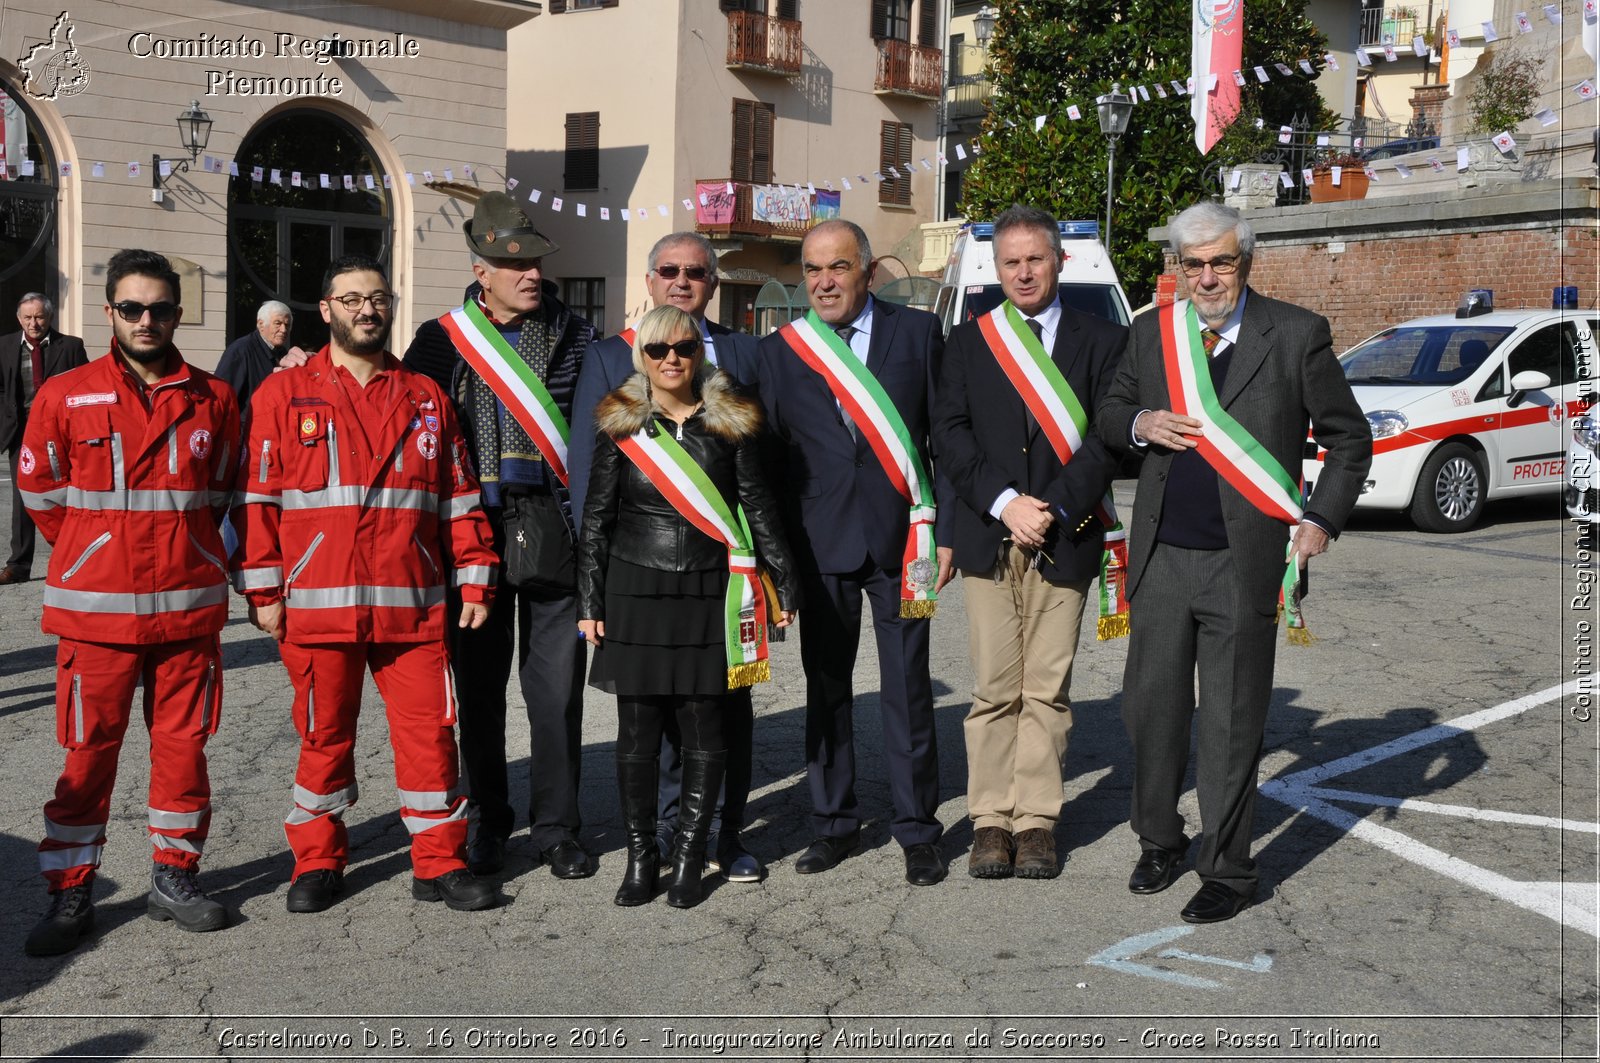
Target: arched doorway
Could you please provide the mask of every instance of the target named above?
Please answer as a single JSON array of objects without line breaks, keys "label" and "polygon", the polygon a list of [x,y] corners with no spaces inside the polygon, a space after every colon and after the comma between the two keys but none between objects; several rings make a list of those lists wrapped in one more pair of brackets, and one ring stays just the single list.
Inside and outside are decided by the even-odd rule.
[{"label": "arched doorway", "polygon": [[385,171],[371,146],[352,125],[328,111],[296,107],[276,113],[253,129],[237,151],[238,173],[229,182],[229,259],[228,336],[232,340],[254,328],[256,309],[269,298],[287,303],[296,315],[291,342],[313,351],[326,342],[326,330],[317,308],[323,274],[332,260],[348,254],[366,254],[388,265],[393,229],[393,199],[384,182]]},{"label": "arched doorway", "polygon": [[22,294],[40,291],[59,305],[57,249],[57,220],[58,170],[55,155],[34,113],[23,101],[22,93],[8,80],[0,79],[0,112],[4,112],[0,130],[0,332],[10,332],[16,326],[11,314]]}]

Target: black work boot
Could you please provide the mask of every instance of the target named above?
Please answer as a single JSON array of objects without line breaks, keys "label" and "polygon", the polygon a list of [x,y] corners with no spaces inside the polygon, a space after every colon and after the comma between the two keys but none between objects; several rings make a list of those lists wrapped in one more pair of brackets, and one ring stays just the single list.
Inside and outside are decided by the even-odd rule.
[{"label": "black work boot", "polygon": [[92,930],[94,925],[94,909],[91,897],[91,883],[86,883],[50,893],[51,905],[46,915],[33,927],[26,940],[24,950],[27,956],[41,957],[59,955],[72,951]]},{"label": "black work boot", "polygon": [[153,863],[151,888],[147,901],[147,913],[150,918],[159,921],[175,921],[182,930],[193,932],[209,932],[224,928],[228,916],[222,905],[206,896],[199,884],[195,870],[159,863]]},{"label": "black work boot", "polygon": [[684,750],[679,828],[673,849],[671,869],[668,876],[668,904],[678,908],[695,907],[703,898],[703,877],[707,840],[715,802],[720,789],[726,757],[725,753]]},{"label": "black work boot", "polygon": [[615,903],[620,906],[636,906],[648,903],[653,898],[660,861],[656,840],[656,800],[659,758],[619,754],[616,758],[620,798],[627,838],[628,863],[624,878],[615,896]]}]

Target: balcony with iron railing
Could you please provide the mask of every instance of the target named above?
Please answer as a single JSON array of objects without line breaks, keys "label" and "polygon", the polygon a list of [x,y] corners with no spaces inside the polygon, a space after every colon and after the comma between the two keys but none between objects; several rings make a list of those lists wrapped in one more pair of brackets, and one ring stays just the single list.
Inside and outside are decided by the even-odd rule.
[{"label": "balcony with iron railing", "polygon": [[952,125],[982,119],[987,112],[988,102],[994,94],[993,82],[984,74],[952,76],[945,94],[947,122]]},{"label": "balcony with iron railing", "polygon": [[1410,8],[1404,6],[1389,9],[1373,8],[1364,9],[1361,14],[1360,46],[1365,47],[1379,47],[1385,44],[1409,45],[1418,30],[1415,12]]},{"label": "balcony with iron railing", "polygon": [[938,100],[941,94],[943,79],[943,52],[939,48],[914,45],[902,40],[885,38],[878,40],[878,60],[874,91],[879,94],[898,95],[927,100]]},{"label": "balcony with iron railing", "polygon": [[702,191],[700,204],[696,207],[696,231],[710,237],[747,237],[801,241],[814,223],[810,198],[801,203],[802,190],[716,178],[696,181]]},{"label": "balcony with iron railing", "polygon": [[751,12],[728,11],[728,37],[726,65],[730,68],[788,76],[800,74],[803,53],[801,21]]}]

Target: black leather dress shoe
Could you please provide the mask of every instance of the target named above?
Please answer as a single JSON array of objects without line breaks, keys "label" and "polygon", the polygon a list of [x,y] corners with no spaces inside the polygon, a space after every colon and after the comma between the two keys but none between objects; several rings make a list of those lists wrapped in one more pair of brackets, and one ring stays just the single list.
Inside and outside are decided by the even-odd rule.
[{"label": "black leather dress shoe", "polygon": [[795,865],[796,872],[800,874],[812,874],[825,871],[834,867],[846,857],[855,851],[859,844],[860,835],[858,830],[843,836],[819,836],[798,859]]},{"label": "black leather dress shoe", "polygon": [[1225,921],[1235,916],[1250,903],[1252,899],[1219,882],[1205,882],[1180,913],[1180,917],[1186,922],[1199,924]]},{"label": "black leather dress shoe", "polygon": [[943,880],[947,873],[947,868],[935,845],[930,843],[920,843],[905,847],[906,881],[913,885],[922,886],[931,886]]},{"label": "black leather dress shoe", "polygon": [[579,879],[591,876],[595,870],[594,864],[588,853],[574,840],[565,840],[541,851],[541,856],[550,867],[552,876],[563,879]]},{"label": "black leather dress shoe", "polygon": [[506,839],[493,835],[478,835],[468,848],[467,858],[468,868],[474,876],[486,876],[500,872],[504,868],[506,848]]},{"label": "black leather dress shoe", "polygon": [[1135,894],[1146,895],[1164,891],[1178,876],[1184,855],[1182,851],[1159,849],[1147,849],[1142,851],[1128,882],[1128,889]]}]

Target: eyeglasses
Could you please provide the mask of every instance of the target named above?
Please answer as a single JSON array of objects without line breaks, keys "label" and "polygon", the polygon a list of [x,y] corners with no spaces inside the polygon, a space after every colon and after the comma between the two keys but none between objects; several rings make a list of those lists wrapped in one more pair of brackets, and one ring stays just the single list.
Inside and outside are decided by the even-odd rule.
[{"label": "eyeglasses", "polygon": [[180,307],[175,303],[164,301],[151,304],[146,304],[130,300],[123,300],[110,305],[125,322],[134,323],[140,321],[148,311],[153,322],[167,322],[175,319]]},{"label": "eyeglasses", "polygon": [[370,301],[375,311],[383,312],[391,308],[394,296],[390,293],[381,292],[369,295],[351,294],[335,297],[331,296],[327,297],[327,301],[340,303],[349,313],[358,313],[362,308],[364,304]]},{"label": "eyeglasses", "polygon": [[676,352],[681,359],[691,359],[701,349],[701,341],[696,339],[686,339],[672,344],[662,343],[653,343],[645,344],[642,349],[645,354],[653,360],[663,360],[669,352]]},{"label": "eyeglasses", "polygon": [[698,282],[706,280],[709,274],[708,268],[703,266],[682,266],[667,264],[658,266],[653,270],[660,278],[669,281],[677,279],[680,273],[689,281]]},{"label": "eyeglasses", "polygon": [[1219,256],[1209,260],[1190,258],[1182,259],[1179,264],[1185,275],[1189,277],[1198,277],[1208,265],[1216,275],[1223,276],[1233,274],[1238,269],[1242,256],[1237,254]]}]

